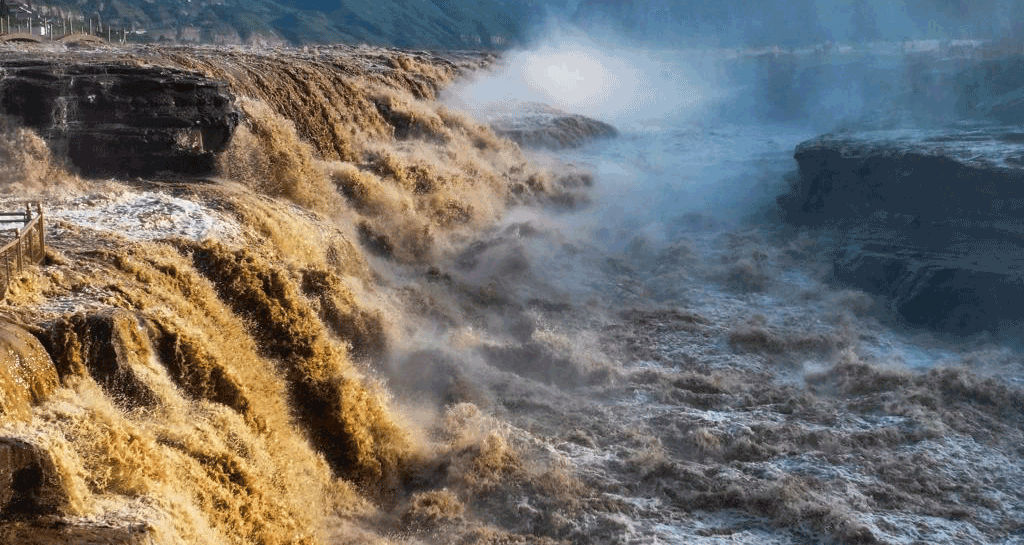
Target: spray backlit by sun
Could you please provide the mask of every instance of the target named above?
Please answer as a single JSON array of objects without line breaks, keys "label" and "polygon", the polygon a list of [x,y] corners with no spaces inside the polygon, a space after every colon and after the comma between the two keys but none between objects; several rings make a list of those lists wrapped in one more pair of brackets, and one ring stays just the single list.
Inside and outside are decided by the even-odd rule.
[{"label": "spray backlit by sun", "polygon": [[509,54],[499,69],[453,90],[451,99],[457,106],[483,113],[496,109],[503,109],[527,102],[541,102],[569,112],[592,116],[618,124],[645,122],[675,115],[700,104],[704,100],[706,82],[693,72],[690,61],[676,53],[670,56],[646,50],[597,43],[582,34],[554,34],[537,47]]},{"label": "spray backlit by sun", "polygon": [[548,95],[556,106],[575,111],[599,107],[609,101],[620,87],[619,77],[588,51],[576,50],[552,51],[546,50],[527,56],[521,70],[528,85]]}]

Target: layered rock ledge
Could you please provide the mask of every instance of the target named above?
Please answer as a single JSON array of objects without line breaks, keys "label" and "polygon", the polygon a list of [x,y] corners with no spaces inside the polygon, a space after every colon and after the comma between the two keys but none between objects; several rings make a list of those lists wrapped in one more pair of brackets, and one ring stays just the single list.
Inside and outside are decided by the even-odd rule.
[{"label": "layered rock ledge", "polygon": [[240,116],[227,85],[195,73],[169,68],[131,64],[109,59],[78,56],[73,64],[54,57],[18,58],[0,58],[0,114],[14,117],[43,136],[60,155],[65,155],[83,173],[89,175],[146,175],[166,171],[190,175],[204,175],[214,172],[216,155],[227,147]]},{"label": "layered rock ledge", "polygon": [[782,208],[802,222],[813,223],[841,218],[863,218],[878,214],[901,214],[939,221],[960,217],[1019,216],[1024,207],[1024,127],[1006,126],[962,125],[946,129],[922,130],[915,129],[870,131],[827,134],[798,145],[794,155],[799,167],[799,183],[779,200]]},{"label": "layered rock ledge", "polygon": [[578,147],[594,140],[618,136],[618,132],[612,125],[581,115],[568,113],[546,105],[532,103],[522,105],[514,110],[503,112],[492,117],[489,124],[496,133],[511,140],[524,147],[541,148],[556,150]]},{"label": "layered rock ledge", "polygon": [[1024,321],[1024,206],[1024,129],[1014,126],[960,125],[944,129],[871,131],[828,134],[800,144],[794,154],[800,170],[789,192],[777,200],[789,222],[823,228],[835,244],[833,276],[836,280],[884,297],[890,306],[909,324],[953,333],[1016,332]]}]

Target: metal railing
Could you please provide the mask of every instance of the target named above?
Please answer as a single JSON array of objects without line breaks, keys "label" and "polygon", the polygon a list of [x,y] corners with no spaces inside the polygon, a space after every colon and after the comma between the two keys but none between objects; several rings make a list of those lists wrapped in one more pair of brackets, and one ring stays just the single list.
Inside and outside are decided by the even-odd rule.
[{"label": "metal railing", "polygon": [[[15,238],[0,248],[0,291],[0,296],[5,295],[11,282],[16,275],[23,271],[26,265],[41,263],[45,256],[45,230],[41,202],[26,203],[24,212],[0,212],[0,225],[4,224],[21,223],[23,227],[14,229],[0,230],[10,232]],[[35,215],[31,209],[34,203]]]},{"label": "metal railing", "polygon": [[64,17],[55,18],[29,13],[18,12],[13,16],[0,17],[0,35],[35,38],[33,41],[60,41],[76,37],[87,36],[101,39],[109,43],[127,43],[132,35],[139,34],[136,30],[132,29],[113,27],[93,17],[86,18]]}]

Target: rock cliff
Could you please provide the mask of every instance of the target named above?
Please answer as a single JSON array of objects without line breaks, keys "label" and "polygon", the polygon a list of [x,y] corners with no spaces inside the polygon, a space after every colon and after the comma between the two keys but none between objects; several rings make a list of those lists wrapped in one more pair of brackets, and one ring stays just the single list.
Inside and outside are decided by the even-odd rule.
[{"label": "rock cliff", "polygon": [[956,333],[1007,331],[1024,318],[1024,243],[1019,218],[1024,212],[1024,133],[1014,126],[966,124],[943,129],[874,131],[828,134],[798,145],[795,155],[800,171],[789,192],[778,199],[789,222],[824,228],[833,238],[835,250],[833,276],[836,280],[884,297],[895,312],[910,324]]},{"label": "rock cliff", "polygon": [[144,175],[164,171],[190,175],[205,175],[214,171],[217,154],[225,149],[240,118],[233,97],[225,84],[187,71],[151,66],[135,66],[108,60],[88,62],[81,59],[70,65],[56,58],[8,58],[0,59],[0,114],[14,117],[43,136],[60,155],[66,155],[81,172],[90,175]]},{"label": "rock cliff", "polygon": [[1019,127],[966,124],[948,128],[929,130],[910,129],[851,132],[828,134],[800,144],[794,154],[800,170],[799,183],[779,201],[788,212],[801,215],[805,222],[833,221],[836,217],[865,217],[886,213],[918,216],[939,221],[966,216],[1017,215],[1024,206],[1024,134]]}]

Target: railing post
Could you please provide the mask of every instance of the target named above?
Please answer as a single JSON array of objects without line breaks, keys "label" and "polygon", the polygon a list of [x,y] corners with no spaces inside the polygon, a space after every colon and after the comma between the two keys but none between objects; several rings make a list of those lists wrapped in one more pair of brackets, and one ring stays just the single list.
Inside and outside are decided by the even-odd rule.
[{"label": "railing post", "polygon": [[17,272],[20,274],[24,269],[23,251],[21,233],[16,231],[15,242],[16,251],[17,259]]},{"label": "railing post", "polygon": [[35,236],[34,227],[34,223],[33,223],[23,231],[22,236],[24,243],[26,260],[28,264],[35,264],[36,262]]},{"label": "railing post", "polygon": [[44,218],[42,210],[41,204],[37,204],[38,218],[39,239],[40,247],[40,262],[45,258],[45,247],[46,249],[45,240],[45,229]]}]

